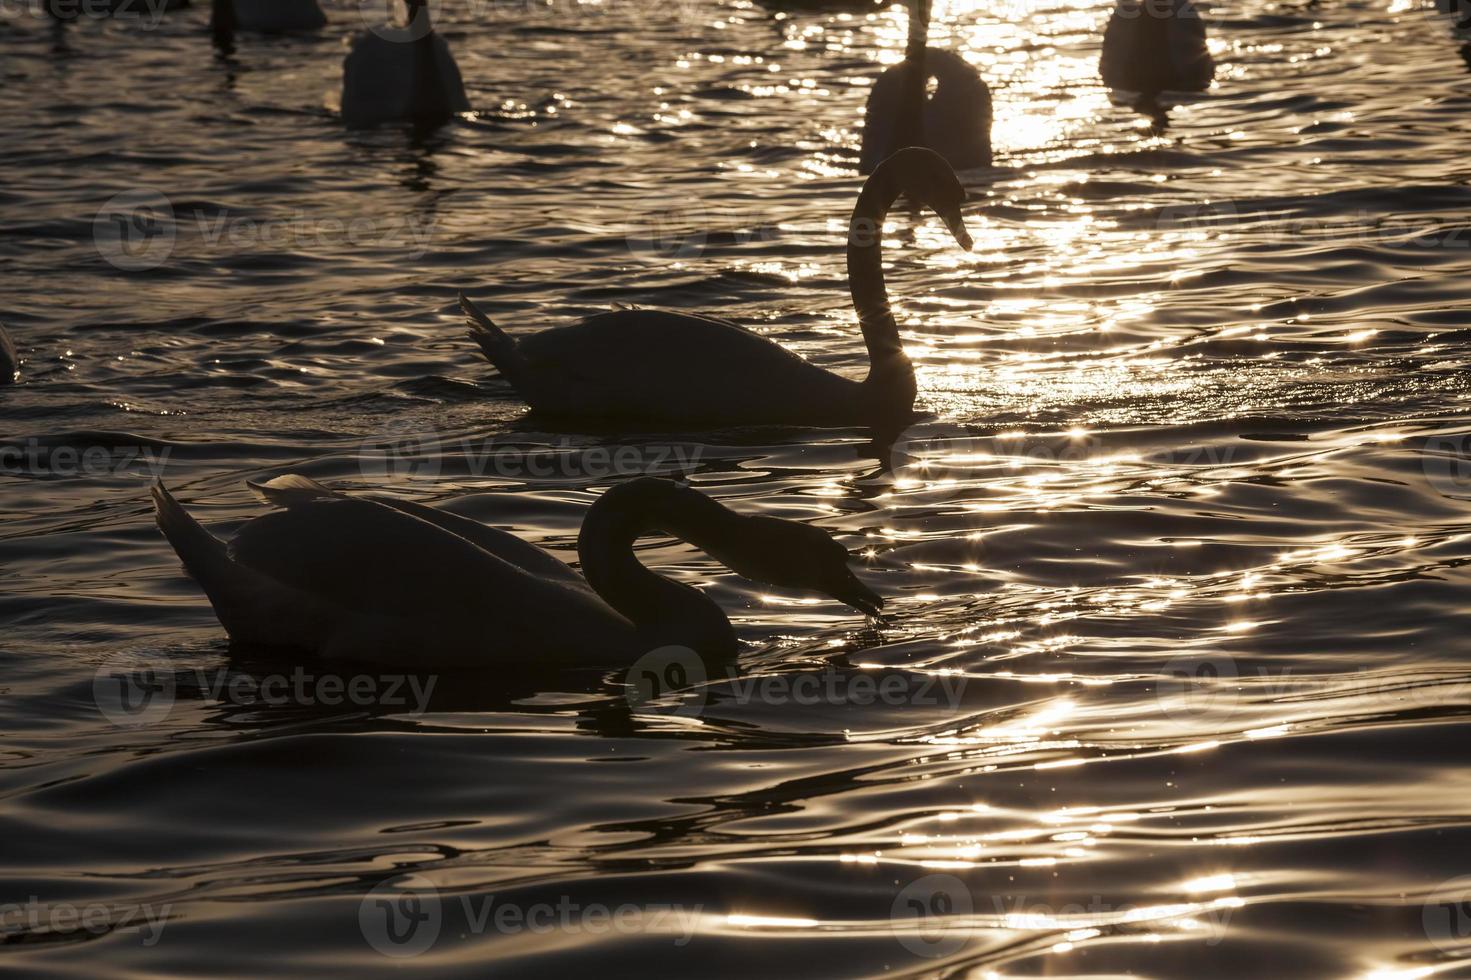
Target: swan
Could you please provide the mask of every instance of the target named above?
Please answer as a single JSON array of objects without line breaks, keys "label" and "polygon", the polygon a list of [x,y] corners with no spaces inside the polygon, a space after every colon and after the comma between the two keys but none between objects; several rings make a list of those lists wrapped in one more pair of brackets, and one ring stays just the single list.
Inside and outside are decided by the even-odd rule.
[{"label": "swan", "polygon": [[1207,47],[1204,22],[1191,0],[1119,0],[1105,29],[1099,74],[1107,87],[1151,97],[1165,91],[1195,92],[1207,90],[1213,81],[1216,67]]},{"label": "swan", "polygon": [[303,650],[325,657],[423,667],[486,666],[518,659],[565,666],[609,666],[629,663],[658,646],[681,644],[714,661],[735,656],[738,644],[730,622],[715,602],[693,587],[662,577],[640,564],[632,545],[643,534],[662,530],[694,544],[740,574],[766,584],[820,592],[876,617],[884,602],[849,570],[847,550],[821,529],[787,519],[740,515],[695,489],[648,476],[617,485],[598,497],[584,518],[577,545],[583,575],[535,545],[471,519],[417,504],[379,496],[350,496],[292,473],[261,484],[248,484],[263,501],[285,508],[248,521],[227,545],[192,518],[160,482],[151,491],[158,525],[192,577],[201,585],[224,628],[236,642]]},{"label": "swan", "polygon": [[962,247],[972,247],[960,211],[966,193],[945,161],[931,150],[908,147],[887,160],[866,180],[852,214],[847,250],[847,268],[851,293],[871,365],[864,381],[854,381],[817,366],[733,321],[708,316],[647,309],[620,309],[517,339],[503,332],[461,292],[460,303],[469,320],[471,337],[533,410],[553,415],[627,419],[670,424],[864,426],[906,425],[912,416],[917,383],[886,296],[879,243],[885,216],[901,192],[937,211]]},{"label": "swan", "polygon": [[[881,162],[902,146],[924,145],[940,153],[955,170],[990,166],[992,161],[991,137],[992,105],[990,90],[975,68],[953,51],[928,48],[930,0],[911,0],[906,58],[883,72],[872,88],[866,105],[859,163],[860,173],[869,174]],[[928,79],[937,81],[933,97],[927,96]]]},{"label": "swan", "polygon": [[216,35],[230,35],[238,31],[265,33],[285,33],[320,29],[326,25],[327,18],[316,0],[212,0],[211,25]]},{"label": "swan", "polygon": [[405,0],[410,15],[407,27],[381,25],[358,37],[345,60],[341,112],[349,126],[360,127],[386,121],[409,120],[435,125],[448,121],[454,114],[470,110],[460,72],[446,41],[434,31],[426,0]]},{"label": "swan", "polygon": [[0,323],[0,385],[5,385],[13,383],[18,380],[20,360],[14,341],[4,326]]}]

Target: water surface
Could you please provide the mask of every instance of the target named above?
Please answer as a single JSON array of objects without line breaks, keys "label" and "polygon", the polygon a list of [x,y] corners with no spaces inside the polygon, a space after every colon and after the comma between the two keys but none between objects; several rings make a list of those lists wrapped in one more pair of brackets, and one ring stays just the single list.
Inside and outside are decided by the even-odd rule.
[{"label": "water surface", "polygon": [[[0,394],[7,445],[0,538],[5,634],[0,681],[0,967],[33,977],[195,975],[421,970],[438,975],[886,975],[1403,978],[1471,975],[1466,626],[1471,534],[1467,461],[1471,166],[1466,161],[1467,49],[1449,17],[1418,4],[1217,2],[1209,13],[1219,84],[1157,124],[1110,99],[1095,78],[1104,3],[937,4],[935,38],[978,64],[996,91],[996,169],[966,174],[976,251],[961,253],[933,215],[892,215],[888,278],[929,416],[885,452],[857,430],[577,433],[534,421],[464,337],[454,295],[463,287],[511,330],[532,330],[623,303],[725,313],[842,373],[864,370],[841,254],[866,85],[902,48],[903,12],[790,12],[739,1],[546,6],[445,3],[438,14],[479,113],[432,134],[345,131],[332,112],[342,53],[362,17],[341,3],[321,34],[211,47],[202,6],[145,24],[82,19],[61,29],[19,8],[0,18],[3,150],[0,310],[23,350],[23,384]],[[570,559],[583,510],[610,483],[645,470],[681,474],[737,509],[817,522],[864,556],[864,579],[890,600],[879,625],[831,602],[768,594],[677,542],[644,541],[644,560],[722,602],[744,642],[736,672],[647,703],[600,672],[439,676],[432,697],[343,705],[261,695],[291,665],[232,656],[209,607],[152,525],[145,487],[156,474],[221,534],[261,510],[243,482],[294,470],[348,488],[384,488],[513,529]],[[168,696],[140,714],[106,695],[116,671],[155,671]],[[143,253],[120,252],[107,231],[117,213],[161,218]],[[423,915],[405,946],[383,930],[397,907]]]}]

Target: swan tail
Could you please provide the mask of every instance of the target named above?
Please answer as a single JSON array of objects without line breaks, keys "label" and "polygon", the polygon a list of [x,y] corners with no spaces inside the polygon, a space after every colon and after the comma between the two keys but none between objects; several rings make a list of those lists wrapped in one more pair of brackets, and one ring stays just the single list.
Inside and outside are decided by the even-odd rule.
[{"label": "swan tail", "polygon": [[269,645],[316,645],[330,633],[330,613],[316,602],[233,560],[226,544],[208,531],[181,506],[160,481],[150,489],[156,522],[191,577],[201,586],[222,625],[234,640]]},{"label": "swan tail", "polygon": [[459,295],[460,305],[467,318],[469,337],[479,345],[484,355],[517,390],[524,397],[528,397],[527,384],[529,376],[529,368],[514,339],[491,321],[462,291]]},{"label": "swan tail", "polygon": [[268,505],[288,508],[324,498],[345,496],[341,493],[300,474],[285,474],[266,481],[247,481],[247,486],[260,501]]}]

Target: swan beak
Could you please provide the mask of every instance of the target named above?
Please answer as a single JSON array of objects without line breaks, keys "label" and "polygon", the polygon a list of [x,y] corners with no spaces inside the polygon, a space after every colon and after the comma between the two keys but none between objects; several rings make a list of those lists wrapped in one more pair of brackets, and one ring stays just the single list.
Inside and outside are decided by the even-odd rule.
[{"label": "swan beak", "polygon": [[828,592],[832,597],[872,617],[879,617],[884,603],[882,598],[862,583],[852,571],[845,569],[846,574],[843,582]]},{"label": "swan beak", "polygon": [[950,231],[962,248],[968,251],[972,251],[974,243],[966,227],[960,210],[957,208],[949,212],[941,212],[941,216]]}]

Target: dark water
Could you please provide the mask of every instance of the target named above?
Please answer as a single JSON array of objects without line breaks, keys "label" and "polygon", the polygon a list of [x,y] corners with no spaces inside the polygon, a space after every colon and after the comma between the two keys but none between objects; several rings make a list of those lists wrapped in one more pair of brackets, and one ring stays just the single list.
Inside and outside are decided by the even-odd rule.
[{"label": "dark water", "polygon": [[[997,169],[967,175],[975,253],[960,253],[933,216],[892,215],[888,275],[930,417],[878,460],[859,431],[751,430],[706,435],[552,432],[533,422],[464,338],[453,296],[464,287],[512,330],[532,330],[622,302],[724,312],[841,372],[863,370],[840,253],[866,84],[903,43],[903,13],[779,13],[751,3],[447,4],[438,13],[479,113],[422,139],[395,129],[347,134],[331,111],[345,41],[363,20],[343,3],[320,36],[241,39],[227,57],[212,50],[200,6],[158,24],[84,18],[60,31],[18,4],[0,18],[3,149],[0,311],[24,354],[23,384],[4,393],[0,717],[0,966],[31,977],[413,971],[450,975],[895,975],[1401,978],[1471,974],[1471,777],[1468,773],[1471,343],[1467,53],[1449,18],[1419,4],[1219,2],[1208,16],[1221,76],[1211,95],[1175,109],[1165,130],[1109,100],[1094,71],[1105,3],[938,5],[936,42],[965,50],[997,92]],[[719,599],[746,642],[738,672],[647,703],[611,675],[487,672],[343,699],[307,676],[303,694],[274,698],[291,665],[231,658],[220,627],[152,524],[145,487],[158,471],[193,512],[222,532],[260,510],[242,481],[292,470],[348,487],[381,487],[510,528],[571,558],[581,512],[612,481],[649,470],[681,473],[738,509],[812,520],[870,555],[864,577],[891,605],[877,627],[834,603],[765,595],[688,547],[650,539],[644,560]],[[157,699],[121,703],[109,685],[120,671],[148,671]],[[138,219],[144,247],[122,250],[116,216]]]}]

